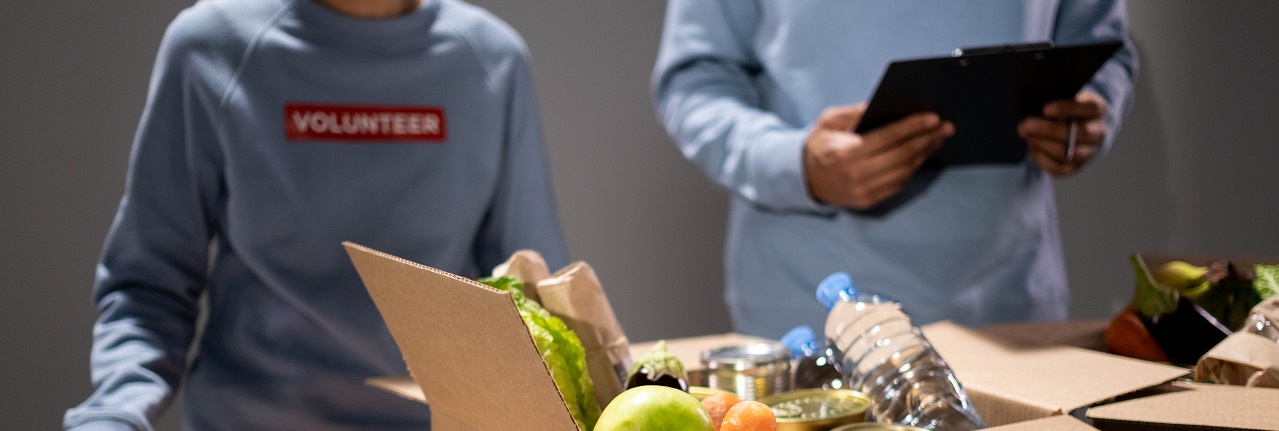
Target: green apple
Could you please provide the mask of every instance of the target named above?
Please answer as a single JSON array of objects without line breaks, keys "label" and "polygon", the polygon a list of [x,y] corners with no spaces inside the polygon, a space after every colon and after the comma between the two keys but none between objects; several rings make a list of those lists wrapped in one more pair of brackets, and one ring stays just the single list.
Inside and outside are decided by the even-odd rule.
[{"label": "green apple", "polygon": [[710,417],[698,399],[688,393],[665,386],[647,385],[628,389],[611,401],[601,415],[593,431],[713,431]]}]

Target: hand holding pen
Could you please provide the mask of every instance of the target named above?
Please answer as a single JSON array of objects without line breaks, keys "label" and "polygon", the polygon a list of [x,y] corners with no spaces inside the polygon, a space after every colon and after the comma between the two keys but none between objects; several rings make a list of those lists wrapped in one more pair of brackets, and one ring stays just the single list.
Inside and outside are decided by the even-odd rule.
[{"label": "hand holding pen", "polygon": [[1018,125],[1018,134],[1027,141],[1030,158],[1043,170],[1056,177],[1065,177],[1075,174],[1097,154],[1108,133],[1105,119],[1109,104],[1097,93],[1085,90],[1079,93],[1074,101],[1064,100],[1051,102],[1045,105],[1041,117],[1031,117],[1024,120]]}]

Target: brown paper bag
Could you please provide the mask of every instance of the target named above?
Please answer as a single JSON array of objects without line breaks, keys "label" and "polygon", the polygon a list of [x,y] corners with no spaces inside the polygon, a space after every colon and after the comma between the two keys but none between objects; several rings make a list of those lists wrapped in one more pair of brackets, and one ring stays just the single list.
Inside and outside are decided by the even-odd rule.
[{"label": "brown paper bag", "polygon": [[594,384],[598,405],[603,408],[624,389],[623,383],[627,372],[631,365],[627,339],[602,288],[600,281],[589,264],[580,261],[567,266],[548,278],[542,280],[536,285],[541,305],[551,313],[565,321],[566,325],[579,337],[585,350],[588,371]]},{"label": "brown paper bag", "polygon": [[492,273],[492,277],[511,276],[520,279],[524,285],[524,294],[528,298],[541,303],[534,286],[540,281],[551,276],[548,267],[543,257],[538,252],[531,250],[518,250],[507,261],[495,267]]},{"label": "brown paper bag", "polygon": [[1273,297],[1255,306],[1243,330],[1228,337],[1204,355],[1198,362],[1195,369],[1195,378],[1199,381],[1213,381],[1224,384],[1262,387],[1279,388],[1279,337],[1276,337],[1276,324],[1279,324],[1279,297]]}]

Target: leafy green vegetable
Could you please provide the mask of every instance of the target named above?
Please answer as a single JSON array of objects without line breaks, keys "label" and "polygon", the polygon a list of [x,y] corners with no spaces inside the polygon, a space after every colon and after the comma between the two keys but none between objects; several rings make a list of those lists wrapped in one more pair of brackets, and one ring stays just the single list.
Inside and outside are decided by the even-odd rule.
[{"label": "leafy green vegetable", "polygon": [[1279,294],[1279,265],[1273,264],[1259,264],[1254,267],[1255,280],[1253,288],[1258,297],[1259,301],[1264,300]]},{"label": "leafy green vegetable", "polygon": [[499,290],[511,292],[517,308],[529,331],[557,387],[562,395],[580,431],[592,431],[600,415],[600,410],[594,394],[594,387],[587,370],[584,348],[576,334],[569,329],[561,319],[553,316],[536,302],[528,299],[523,292],[523,283],[517,278],[508,276],[483,278],[479,282]]},{"label": "leafy green vegetable", "polygon": [[1133,254],[1130,259],[1137,276],[1137,287],[1132,306],[1141,316],[1152,317],[1169,313],[1176,310],[1179,297],[1178,292],[1174,289],[1163,286],[1155,282],[1150,272],[1139,254]]}]

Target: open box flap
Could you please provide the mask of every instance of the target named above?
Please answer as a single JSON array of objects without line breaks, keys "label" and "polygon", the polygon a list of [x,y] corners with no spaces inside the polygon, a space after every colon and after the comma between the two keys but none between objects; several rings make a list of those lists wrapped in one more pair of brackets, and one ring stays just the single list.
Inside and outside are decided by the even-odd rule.
[{"label": "open box flap", "polygon": [[1048,415],[1062,414],[1146,388],[1164,383],[1187,374],[1187,369],[1152,363],[1068,346],[1046,346],[1020,342],[947,322],[924,326],[925,335],[951,367],[989,425],[1001,425]]},{"label": "open box flap", "polygon": [[1254,430],[1279,431],[1279,389],[1253,388],[1219,385],[1194,385],[1192,390],[1142,398],[1089,409],[1087,415],[1099,429],[1110,431],[1164,429],[1233,430]]},{"label": "open box flap", "polygon": [[576,430],[576,426],[509,294],[454,275],[347,242],[343,244],[406,360],[409,370],[430,402],[434,429],[441,431],[462,430]]}]

